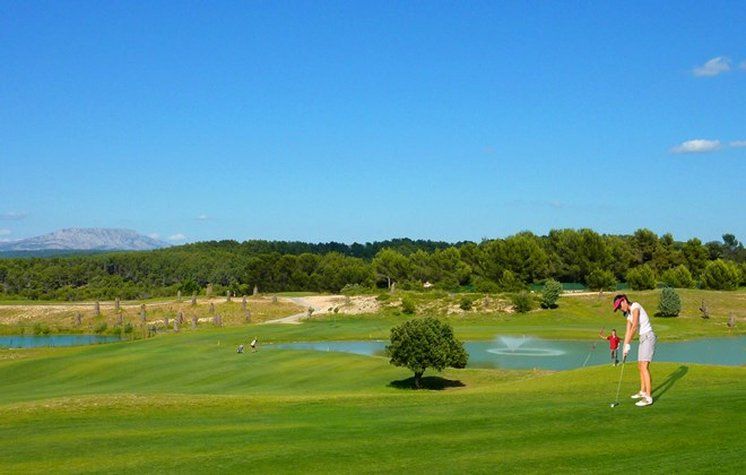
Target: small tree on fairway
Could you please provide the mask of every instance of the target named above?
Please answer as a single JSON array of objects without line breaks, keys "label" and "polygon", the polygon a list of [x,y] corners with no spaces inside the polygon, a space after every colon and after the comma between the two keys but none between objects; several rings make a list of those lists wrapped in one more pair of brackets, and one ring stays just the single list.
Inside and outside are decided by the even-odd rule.
[{"label": "small tree on fairway", "polygon": [[405,366],[414,372],[415,386],[418,390],[421,386],[421,378],[427,368],[431,368],[441,371],[447,367],[464,368],[469,358],[462,343],[454,337],[452,329],[448,324],[431,317],[409,320],[391,329],[390,344],[386,348],[386,352],[390,359],[390,363],[396,366]]},{"label": "small tree on fairway", "polygon": [[562,284],[552,278],[546,281],[542,290],[541,300],[541,304],[542,308],[557,308],[557,303],[556,303],[559,298],[562,291]]},{"label": "small tree on fairway", "polygon": [[660,316],[669,317],[677,317],[681,309],[681,301],[679,296],[674,289],[670,287],[667,287],[662,290],[658,308],[658,312]]}]

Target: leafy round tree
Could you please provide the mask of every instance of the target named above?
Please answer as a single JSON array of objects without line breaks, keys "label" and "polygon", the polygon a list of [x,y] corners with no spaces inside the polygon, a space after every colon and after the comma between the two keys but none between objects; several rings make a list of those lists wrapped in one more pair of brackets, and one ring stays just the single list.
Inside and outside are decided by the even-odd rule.
[{"label": "leafy round tree", "polygon": [[708,262],[702,274],[702,284],[704,288],[718,290],[735,290],[741,281],[740,270],[736,264],[729,261],[718,259],[714,261]]},{"label": "leafy round tree", "polygon": [[385,351],[390,358],[390,363],[396,366],[404,366],[413,371],[415,387],[419,389],[421,385],[421,378],[427,368],[431,368],[441,371],[447,367],[464,368],[467,362],[468,355],[464,348],[463,344],[454,337],[452,328],[446,323],[430,317],[409,320],[391,329],[390,342]]},{"label": "leafy round tree", "polygon": [[542,308],[557,308],[557,301],[559,298],[562,291],[562,287],[561,283],[553,279],[550,279],[546,281],[542,290],[541,299],[541,304]]},{"label": "leafy round tree", "polygon": [[674,317],[678,316],[681,310],[681,299],[674,289],[670,287],[667,287],[662,290],[658,308],[658,315],[666,317]]},{"label": "leafy round tree", "polygon": [[633,290],[646,290],[655,288],[656,284],[656,277],[652,268],[648,265],[644,265],[631,269],[627,273],[627,282]]}]

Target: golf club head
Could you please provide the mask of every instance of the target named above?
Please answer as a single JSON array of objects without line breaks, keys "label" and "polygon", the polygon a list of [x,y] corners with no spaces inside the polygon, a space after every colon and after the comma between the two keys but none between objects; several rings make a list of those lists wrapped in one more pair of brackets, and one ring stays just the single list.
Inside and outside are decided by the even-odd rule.
[{"label": "golf club head", "polygon": [[613,408],[618,406],[619,404],[619,402],[614,402],[610,404],[610,407]]}]

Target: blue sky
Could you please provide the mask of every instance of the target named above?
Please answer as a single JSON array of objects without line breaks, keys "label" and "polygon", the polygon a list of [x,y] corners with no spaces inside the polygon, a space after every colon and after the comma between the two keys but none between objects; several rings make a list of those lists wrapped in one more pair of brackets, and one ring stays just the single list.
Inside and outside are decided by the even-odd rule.
[{"label": "blue sky", "polygon": [[739,2],[426,2],[255,2],[5,2],[0,10],[0,240],[18,239],[66,227],[126,227],[176,242],[226,238],[361,242],[402,236],[454,241],[506,236],[525,229],[543,234],[552,228],[589,227],[603,233],[630,233],[641,226],[680,238],[718,239],[727,231],[746,241],[746,36],[746,8]]}]

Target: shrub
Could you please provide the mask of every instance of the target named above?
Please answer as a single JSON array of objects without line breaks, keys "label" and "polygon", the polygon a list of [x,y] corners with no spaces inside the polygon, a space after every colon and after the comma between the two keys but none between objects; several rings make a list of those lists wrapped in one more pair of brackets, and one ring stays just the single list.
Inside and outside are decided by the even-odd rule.
[{"label": "shrub", "polygon": [[702,274],[702,286],[707,289],[722,290],[736,290],[741,280],[740,270],[736,264],[729,261],[717,260],[708,262]]},{"label": "shrub", "polygon": [[542,290],[541,300],[541,304],[542,308],[557,308],[557,303],[556,303],[559,298],[562,291],[562,284],[552,278],[546,281]]},{"label": "shrub", "polygon": [[674,289],[670,287],[667,287],[662,290],[658,306],[658,315],[665,317],[674,317],[678,316],[681,310],[681,299]]},{"label": "shrub", "polygon": [[523,291],[518,293],[511,296],[511,300],[514,308],[516,312],[521,313],[525,313],[530,311],[533,307],[533,299],[530,293],[526,291]]},{"label": "shrub", "polygon": [[655,273],[651,267],[648,264],[639,266],[629,270],[626,275],[628,284],[632,290],[644,290],[656,288],[656,278]]},{"label": "shrub", "polygon": [[661,276],[661,280],[666,286],[678,288],[690,288],[694,287],[694,280],[688,268],[684,265],[680,265],[675,268],[666,270]]},{"label": "shrub", "polygon": [[473,306],[473,298],[469,296],[463,296],[460,301],[459,305],[460,309],[465,310],[463,311],[468,311],[472,310]]},{"label": "shrub", "polygon": [[39,323],[35,323],[33,327],[33,334],[36,335],[48,335],[50,332],[50,328],[46,325]]},{"label": "shrub", "polygon": [[613,273],[609,270],[595,269],[586,277],[586,281],[588,288],[595,291],[608,290],[612,290],[616,288],[617,282],[616,278]]},{"label": "shrub", "polygon": [[461,342],[454,337],[452,329],[448,324],[431,317],[408,320],[400,325],[391,329],[390,338],[390,343],[386,348],[386,353],[390,358],[390,364],[397,366],[404,366],[414,372],[414,383],[416,388],[421,388],[421,378],[426,368],[431,368],[441,371],[447,367],[462,368],[466,366],[468,356]]},{"label": "shrub", "polygon": [[124,326],[124,330],[123,328],[125,334],[131,334],[133,331],[133,326],[131,323],[127,322]]},{"label": "shrub", "polygon": [[406,314],[414,314],[416,310],[416,307],[414,301],[409,297],[403,297],[401,302],[402,304],[402,312]]},{"label": "shrub", "polygon": [[376,298],[377,301],[381,302],[388,301],[390,298],[390,294],[388,293],[380,293]]},{"label": "shrub", "polygon": [[94,327],[94,331],[96,334],[100,334],[104,333],[107,329],[107,323],[105,322],[101,322]]}]

